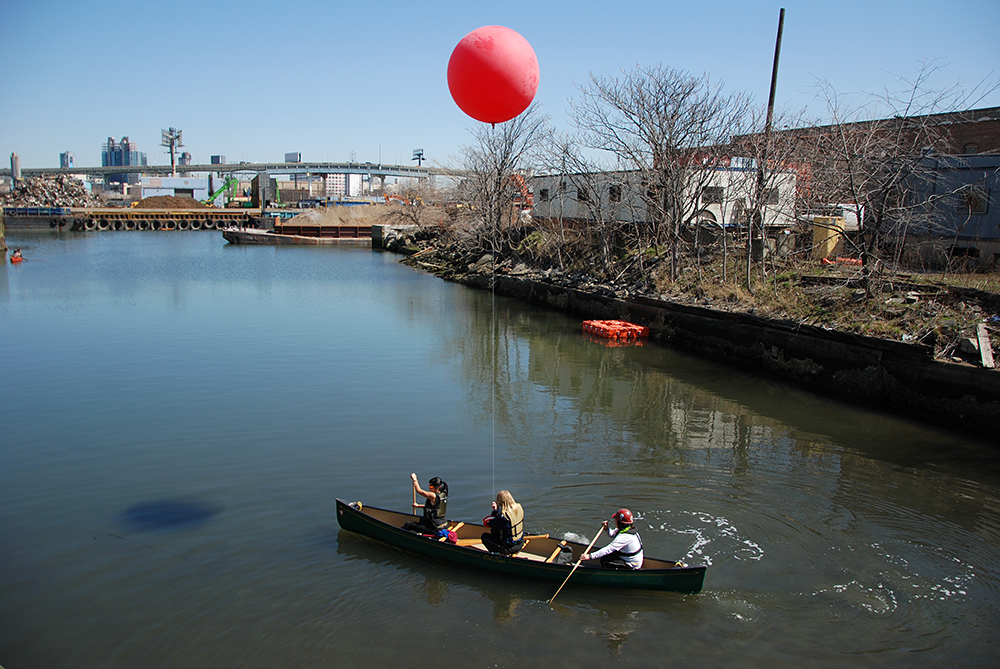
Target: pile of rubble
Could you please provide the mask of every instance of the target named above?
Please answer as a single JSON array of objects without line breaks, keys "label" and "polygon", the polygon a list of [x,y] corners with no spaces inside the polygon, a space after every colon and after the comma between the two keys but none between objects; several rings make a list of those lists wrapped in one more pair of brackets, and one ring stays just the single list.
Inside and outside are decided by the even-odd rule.
[{"label": "pile of rubble", "polygon": [[27,207],[99,207],[103,205],[102,200],[87,191],[83,182],[74,177],[63,175],[55,176],[30,177],[18,183],[11,192],[2,196],[2,204],[6,206]]}]

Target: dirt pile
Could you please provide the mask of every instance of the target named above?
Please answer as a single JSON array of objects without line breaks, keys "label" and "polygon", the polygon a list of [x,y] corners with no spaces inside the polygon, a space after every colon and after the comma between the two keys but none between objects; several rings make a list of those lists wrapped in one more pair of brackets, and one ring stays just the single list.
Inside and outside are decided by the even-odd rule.
[{"label": "dirt pile", "polygon": [[349,226],[382,225],[406,227],[412,226],[437,228],[443,225],[448,215],[444,207],[432,206],[407,206],[395,204],[320,207],[306,211],[290,220],[297,224],[348,225]]},{"label": "dirt pile", "polygon": [[9,193],[2,196],[3,206],[26,207],[103,207],[103,201],[98,197],[91,195],[86,189],[84,183],[77,178],[65,175],[30,177],[21,182]]},{"label": "dirt pile", "polygon": [[206,205],[193,198],[186,196],[153,196],[139,201],[134,208],[147,209],[205,209]]},{"label": "dirt pile", "polygon": [[357,206],[345,206],[323,207],[310,209],[292,218],[289,222],[298,225],[306,224],[311,225],[329,225],[362,226],[380,223],[381,213],[381,207],[370,205],[359,205]]}]

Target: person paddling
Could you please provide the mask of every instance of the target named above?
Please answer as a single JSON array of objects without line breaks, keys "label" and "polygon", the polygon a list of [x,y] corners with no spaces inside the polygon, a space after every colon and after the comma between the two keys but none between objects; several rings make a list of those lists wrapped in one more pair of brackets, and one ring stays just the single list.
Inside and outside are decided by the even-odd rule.
[{"label": "person paddling", "polygon": [[448,485],[439,477],[432,477],[429,482],[429,490],[426,491],[420,488],[416,474],[412,472],[411,477],[412,484],[415,494],[422,496],[427,500],[422,505],[416,502],[412,503],[415,509],[423,507],[423,516],[417,521],[408,521],[403,525],[402,529],[415,533],[436,535],[447,528],[446,512],[448,497]]},{"label": "person paddling", "polygon": [[603,528],[607,529],[612,542],[605,547],[593,553],[586,553],[581,556],[583,561],[600,559],[602,568],[621,570],[638,569],[642,568],[643,558],[642,542],[634,528],[634,519],[630,510],[623,508],[616,512],[612,517],[616,524],[614,529],[610,528],[607,520],[603,524]]}]

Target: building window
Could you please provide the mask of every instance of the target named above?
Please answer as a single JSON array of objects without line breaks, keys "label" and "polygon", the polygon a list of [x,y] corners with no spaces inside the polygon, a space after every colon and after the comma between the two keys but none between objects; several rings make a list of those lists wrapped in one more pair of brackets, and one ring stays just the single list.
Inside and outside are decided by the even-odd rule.
[{"label": "building window", "polygon": [[770,205],[777,205],[779,202],[779,192],[778,188],[770,188],[765,193],[765,198],[764,203]]},{"label": "building window", "polygon": [[609,187],[609,201],[612,203],[620,203],[622,196],[622,186],[619,184],[614,184]]},{"label": "building window", "polygon": [[549,188],[543,188],[539,190],[539,202],[545,202],[549,200]]},{"label": "building window", "polygon": [[963,154],[975,154],[979,152],[979,148],[977,143],[969,143],[964,145],[963,150]]},{"label": "building window", "polygon": [[958,212],[973,214],[987,214],[990,191],[984,188],[972,185],[962,187],[958,192],[959,201],[957,207]]},{"label": "building window", "polygon": [[702,205],[713,204],[720,204],[723,202],[724,194],[724,187],[716,187],[705,187],[702,192]]},{"label": "building window", "polygon": [[590,202],[589,191],[584,187],[581,186],[577,188],[577,201],[582,202]]}]

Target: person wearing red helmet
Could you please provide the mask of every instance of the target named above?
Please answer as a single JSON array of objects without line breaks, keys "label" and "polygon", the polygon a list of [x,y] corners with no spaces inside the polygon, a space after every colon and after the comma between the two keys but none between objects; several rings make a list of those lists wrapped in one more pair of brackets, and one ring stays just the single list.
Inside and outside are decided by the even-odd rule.
[{"label": "person wearing red helmet", "polygon": [[581,560],[600,560],[603,568],[623,570],[632,569],[640,569],[643,562],[643,553],[642,542],[634,528],[634,519],[630,510],[622,508],[612,516],[616,526],[613,530],[606,520],[603,524],[603,528],[608,530],[609,535],[612,539],[611,543],[596,552],[582,555]]}]

